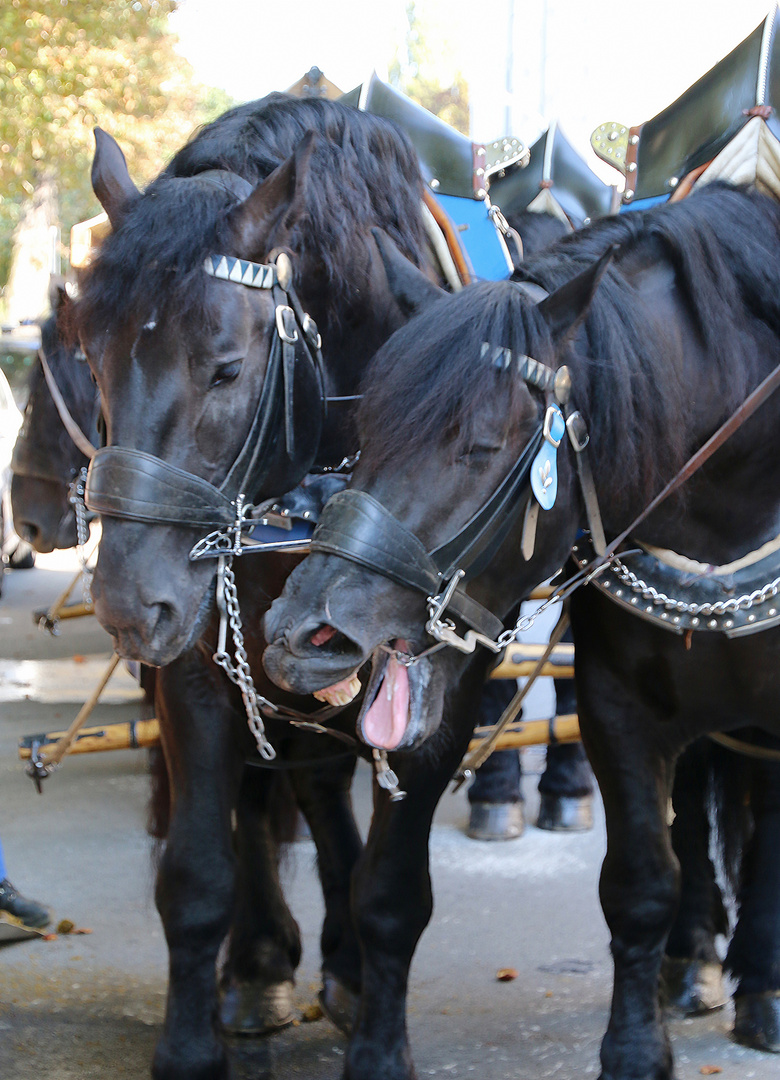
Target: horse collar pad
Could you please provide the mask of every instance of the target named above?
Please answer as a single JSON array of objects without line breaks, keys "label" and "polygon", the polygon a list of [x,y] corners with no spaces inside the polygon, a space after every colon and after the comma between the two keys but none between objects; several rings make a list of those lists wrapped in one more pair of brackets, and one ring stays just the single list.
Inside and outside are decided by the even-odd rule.
[{"label": "horse collar pad", "polygon": [[544,441],[534,459],[531,469],[531,484],[532,490],[541,508],[545,510],[552,509],[556,501],[558,484],[557,469],[557,451],[566,429],[562,412],[557,405],[550,405],[547,410],[544,425]]}]

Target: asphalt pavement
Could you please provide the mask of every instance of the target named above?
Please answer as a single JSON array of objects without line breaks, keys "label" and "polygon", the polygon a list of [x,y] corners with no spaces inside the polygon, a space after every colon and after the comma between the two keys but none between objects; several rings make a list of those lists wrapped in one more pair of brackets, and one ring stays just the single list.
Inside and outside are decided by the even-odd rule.
[{"label": "asphalt pavement", "polygon": [[[77,713],[79,694],[86,698],[111,644],[93,618],[63,623],[60,636],[54,639],[34,627],[30,611],[50,604],[76,568],[72,553],[39,559],[36,569],[6,573],[0,606],[0,828],[10,878],[21,892],[51,905],[55,923],[64,918],[91,932],[0,947],[0,1080],[145,1080],[163,1014],[166,982],[166,949],[152,897],[154,849],[143,828],[148,787],[145,750],[73,756],[36,794],[16,754],[20,736],[66,727]],[[547,834],[528,824],[522,838],[504,843],[475,842],[464,836],[468,805],[463,791],[443,797],[430,844],[436,910],[413,963],[409,1002],[409,1026],[418,1075],[483,1080],[571,1080],[598,1075],[598,1048],[607,1019],[612,980],[607,933],[597,900],[598,869],[606,844],[600,806],[593,831],[576,835]],[[301,1022],[272,1038],[231,1042],[237,1080],[340,1080],[346,1041],[327,1021]],[[778,1080],[778,1058],[735,1046],[728,1037],[733,1012],[729,1008],[705,1018],[671,1023],[678,1080],[692,1080],[710,1070],[726,1080]],[[294,844],[283,865],[287,897],[304,935],[304,954],[297,981],[296,1003],[301,1012],[316,999],[320,961],[318,943],[322,906],[311,841]],[[97,706],[95,723],[136,718],[138,707],[132,683],[123,677],[111,695]],[[542,750],[524,751],[526,818],[534,821]],[[361,766],[356,781],[356,806],[364,828],[370,812],[370,772]],[[495,972],[508,966],[518,971],[514,981],[498,982]]]}]

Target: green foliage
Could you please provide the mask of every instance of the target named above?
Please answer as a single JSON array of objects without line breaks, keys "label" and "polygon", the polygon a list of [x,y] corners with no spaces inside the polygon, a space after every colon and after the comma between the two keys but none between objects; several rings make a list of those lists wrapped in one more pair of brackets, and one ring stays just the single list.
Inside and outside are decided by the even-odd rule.
[{"label": "green foliage", "polygon": [[415,2],[411,0],[407,5],[406,11],[408,26],[404,50],[398,52],[389,70],[390,83],[465,135],[469,133],[469,114],[468,85],[461,71],[453,71],[446,86],[432,73],[436,68],[436,58],[446,51],[446,43],[436,38],[433,28],[426,25],[418,14]]},{"label": "green foliage", "polygon": [[44,170],[55,174],[60,195],[63,238],[66,244],[71,225],[100,211],[91,191],[89,176],[94,145],[93,130],[97,124],[111,133],[122,145],[133,177],[141,186],[155,176],[197,125],[210,120],[232,104],[227,95],[198,86],[189,65],[175,51],[176,38],[167,31],[167,19],[177,6],[176,0],[39,0],[35,4],[22,0],[2,0],[0,11],[0,283],[8,278],[11,233],[21,215],[22,207]]}]

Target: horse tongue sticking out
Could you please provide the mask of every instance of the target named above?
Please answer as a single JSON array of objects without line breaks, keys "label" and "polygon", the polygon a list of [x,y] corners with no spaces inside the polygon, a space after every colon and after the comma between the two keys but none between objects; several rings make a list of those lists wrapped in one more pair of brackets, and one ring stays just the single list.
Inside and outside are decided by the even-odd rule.
[{"label": "horse tongue sticking out", "polygon": [[387,664],[382,681],[374,700],[362,718],[363,735],[369,743],[381,749],[392,750],[399,746],[408,727],[410,698],[408,669],[392,655]]}]

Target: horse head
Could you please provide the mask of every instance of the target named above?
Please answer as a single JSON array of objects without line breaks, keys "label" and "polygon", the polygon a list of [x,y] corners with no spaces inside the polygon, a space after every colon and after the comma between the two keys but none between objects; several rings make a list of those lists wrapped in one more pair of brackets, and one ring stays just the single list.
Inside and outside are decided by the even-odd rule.
[{"label": "horse head", "polygon": [[[31,370],[23,425],[15,445],[12,463],[11,495],[14,526],[18,534],[40,552],[72,547],[77,541],[74,511],[69,501],[69,486],[89,460],[76,444],[66,430],[40,361]],[[57,289],[53,297],[53,312],[41,328],[41,348],[56,386],[71,417],[88,439],[97,444],[95,388],[81,350],[68,344],[62,330],[72,302],[64,289]]]},{"label": "horse head", "polygon": [[[326,507],[312,545],[312,554],[294,571],[266,617],[265,670],[281,687],[305,694],[348,680],[370,659],[373,670],[359,720],[367,743],[389,750],[412,748],[436,729],[457,662],[448,648],[409,662],[434,644],[428,633],[432,597],[454,587],[444,614],[458,634],[496,637],[509,610],[564,564],[582,519],[573,456],[557,399],[566,400],[566,363],[572,337],[589,304],[608,257],[545,298],[509,282],[476,285],[455,296],[439,299],[395,334],[376,357],[367,376],[360,413],[361,458],[348,491],[334,497]],[[530,516],[539,518],[533,545],[520,544]],[[468,593],[459,583],[458,570],[469,571]],[[558,495],[552,502],[548,489],[554,481]]]},{"label": "horse head", "polygon": [[[189,562],[190,550],[208,531],[234,523],[238,495],[253,503],[291,490],[322,457],[333,463],[356,448],[341,409],[326,410],[326,401],[354,395],[360,366],[403,319],[388,287],[370,225],[383,224],[353,176],[337,201],[321,176],[343,166],[329,136],[311,131],[296,139],[291,153],[257,183],[220,166],[180,176],[170,167],[140,195],[130,179],[122,152],[104,132],[97,137],[92,184],[115,228],[84,277],[76,317],[80,338],[100,392],[107,442],[93,463],[87,487],[87,504],[101,514],[103,531],[93,589],[96,613],[123,653],[155,664],[168,663],[199,636],[210,610],[214,560]],[[365,218],[358,226],[345,217],[356,202]],[[208,504],[189,514],[192,490]]]}]

